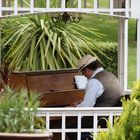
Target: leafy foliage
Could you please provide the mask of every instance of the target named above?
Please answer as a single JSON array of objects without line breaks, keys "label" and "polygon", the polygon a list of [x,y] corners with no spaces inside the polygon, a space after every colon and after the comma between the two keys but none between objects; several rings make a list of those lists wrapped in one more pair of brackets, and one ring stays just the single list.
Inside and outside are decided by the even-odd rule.
[{"label": "leafy foliage", "polygon": [[[40,70],[51,69],[72,68],[76,67],[78,59],[82,56],[88,53],[96,56],[95,50],[99,52],[100,54],[104,55],[102,49],[98,49],[97,44],[96,46],[96,41],[82,33],[86,32],[95,36],[101,37],[102,35],[96,31],[96,29],[85,27],[78,24],[72,23],[66,24],[63,22],[58,22],[54,23],[51,18],[47,15],[38,15],[34,16],[30,16],[16,19],[11,19],[6,22],[4,20],[3,24],[8,27],[5,28],[4,35],[2,39],[2,46],[3,50],[9,50],[3,58],[3,62],[10,63],[10,69],[23,70]],[[14,23],[14,26],[11,24]]]},{"label": "leafy foliage", "polygon": [[121,117],[116,121],[114,126],[113,128],[109,128],[109,131],[101,133],[97,136],[97,140],[103,140],[101,139],[108,140],[139,140],[140,138],[140,81],[137,81],[134,86],[133,91],[131,94],[131,99],[126,101],[123,101],[123,111]]},{"label": "leafy foliage", "polygon": [[102,65],[104,68],[104,69],[109,71],[113,73],[117,76],[118,74],[118,56],[117,47],[117,43],[113,42],[97,42],[98,49],[100,49],[100,47],[103,51],[104,55],[100,54],[98,51],[94,50],[94,51],[100,59],[102,63]]},{"label": "leafy foliage", "polygon": [[[109,50],[107,44],[102,48],[103,43],[98,43],[95,39],[99,38],[104,35],[99,33],[97,29],[91,28],[86,25],[78,24],[67,22],[67,24],[59,21],[54,23],[50,15],[44,14],[40,15],[23,17],[12,19],[4,20],[2,26],[3,31],[2,32],[2,59],[3,63],[8,63],[10,70],[41,70],[52,69],[71,68],[75,68],[77,64],[78,59],[82,56],[88,53],[92,55],[98,56],[98,59],[102,62],[106,69],[112,71],[116,74],[117,73],[115,70],[116,66],[115,63],[112,63],[112,57],[105,57],[110,55],[110,50],[109,54],[103,50]],[[46,0],[41,1],[35,1],[35,7],[46,7]],[[56,7],[60,6],[61,2],[54,0],[50,0],[50,7]],[[69,0],[67,0],[66,5],[68,7],[77,7],[78,0],[73,2],[73,3]],[[30,1],[23,1],[23,5],[28,7],[30,5]],[[114,65],[108,68],[109,62]]]},{"label": "leafy foliage", "polygon": [[23,89],[18,92],[15,92],[8,87],[6,87],[5,93],[1,94],[0,101],[0,132],[18,133],[29,133],[33,132],[33,128],[32,128],[34,121],[33,123],[33,119],[37,111],[37,107],[39,106],[39,96],[36,94],[32,92],[28,93],[31,95],[29,96],[27,92],[27,91]]}]

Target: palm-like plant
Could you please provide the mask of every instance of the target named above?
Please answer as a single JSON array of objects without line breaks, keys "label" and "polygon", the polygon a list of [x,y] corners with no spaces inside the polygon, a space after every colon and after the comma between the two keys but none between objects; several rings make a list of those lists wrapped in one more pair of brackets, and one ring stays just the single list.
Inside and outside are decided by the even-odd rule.
[{"label": "palm-like plant", "polygon": [[[93,35],[94,36],[102,36],[95,29],[87,28],[75,23],[69,23],[65,24],[65,23],[60,21],[55,23],[52,20],[48,15],[37,15],[33,16],[30,16],[8,20],[8,25],[7,22],[3,22],[4,25],[9,26],[6,30],[5,28],[5,35],[2,39],[2,47],[7,49],[7,45],[11,47],[3,58],[4,62],[10,62],[9,68],[19,70],[40,70],[51,69],[72,68],[76,67],[77,61],[83,54],[89,53],[95,56],[94,49],[101,53],[102,53],[101,47],[99,51],[96,45],[96,41],[88,37],[84,34],[85,32]],[[14,23],[14,26],[10,26],[13,23]]]}]

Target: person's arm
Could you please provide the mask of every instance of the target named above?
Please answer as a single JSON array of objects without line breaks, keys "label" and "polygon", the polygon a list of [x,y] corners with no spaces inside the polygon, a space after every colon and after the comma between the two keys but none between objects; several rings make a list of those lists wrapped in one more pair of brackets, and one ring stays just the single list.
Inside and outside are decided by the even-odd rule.
[{"label": "person's arm", "polygon": [[103,87],[102,83],[98,80],[96,79],[93,79],[89,80],[86,87],[84,99],[81,103],[76,106],[77,107],[94,107],[95,103],[96,103],[96,99],[100,96],[101,96],[104,90]]}]

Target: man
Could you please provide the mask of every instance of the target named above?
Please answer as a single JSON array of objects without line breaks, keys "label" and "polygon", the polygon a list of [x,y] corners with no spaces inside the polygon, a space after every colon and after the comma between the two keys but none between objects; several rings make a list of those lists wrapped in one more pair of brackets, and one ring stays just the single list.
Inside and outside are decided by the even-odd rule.
[{"label": "man", "polygon": [[84,99],[81,103],[76,106],[79,107],[114,107],[117,102],[122,95],[122,91],[119,81],[116,77],[116,76],[111,73],[106,71],[101,67],[99,61],[95,58],[97,57],[92,57],[92,56],[88,54],[80,59],[78,63],[79,72],[80,70],[84,76],[88,78],[88,82],[85,90],[85,94]]},{"label": "man", "polygon": [[[97,57],[92,57],[92,56],[88,54],[80,59],[78,63],[78,67],[81,72],[88,80],[85,91],[85,95],[83,101],[79,104],[75,106],[78,107],[113,107],[118,101],[122,95],[122,91],[118,80],[112,73],[106,71],[101,67],[99,61],[95,58]],[[83,117],[82,120],[82,128],[92,128],[93,122],[93,117]],[[82,133],[81,136],[81,140],[92,140],[91,136],[90,138],[90,133]],[[100,118],[99,117],[98,125],[100,125],[100,127],[106,127],[106,122],[104,119]],[[70,139],[71,140],[77,140],[77,136],[74,134],[70,134],[68,135]],[[71,123],[71,126],[75,126],[75,125],[74,121],[72,125]]]}]

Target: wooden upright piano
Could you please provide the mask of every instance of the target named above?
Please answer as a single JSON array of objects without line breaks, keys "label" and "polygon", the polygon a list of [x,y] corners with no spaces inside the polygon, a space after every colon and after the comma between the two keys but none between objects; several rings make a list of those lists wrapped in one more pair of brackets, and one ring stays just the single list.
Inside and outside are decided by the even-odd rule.
[{"label": "wooden upright piano", "polygon": [[9,83],[12,88],[17,90],[21,88],[24,88],[28,90],[36,91],[36,92],[41,94],[42,96],[41,100],[42,106],[43,107],[61,107],[68,106],[77,101],[82,100],[84,95],[84,91],[82,90],[77,89],[75,84],[74,77],[76,75],[78,75],[78,70],[76,69],[66,69],[64,70],[56,70],[46,71],[28,72],[13,72],[10,74]]},{"label": "wooden upright piano", "polygon": [[[77,89],[74,78],[75,75],[78,75],[78,69],[66,69],[64,70],[53,70],[49,71],[23,72],[12,72],[9,77],[9,84],[14,90],[18,90],[22,88],[26,88],[29,92],[30,90],[35,91],[40,94],[41,94],[41,107],[62,107],[69,106],[73,103],[83,99],[84,95],[84,90],[81,90]],[[61,120],[57,119],[53,120],[52,120],[50,124],[52,128],[56,127],[56,128],[60,126],[61,124]],[[60,133],[57,133],[53,134],[53,140],[61,140],[61,136]]]}]

